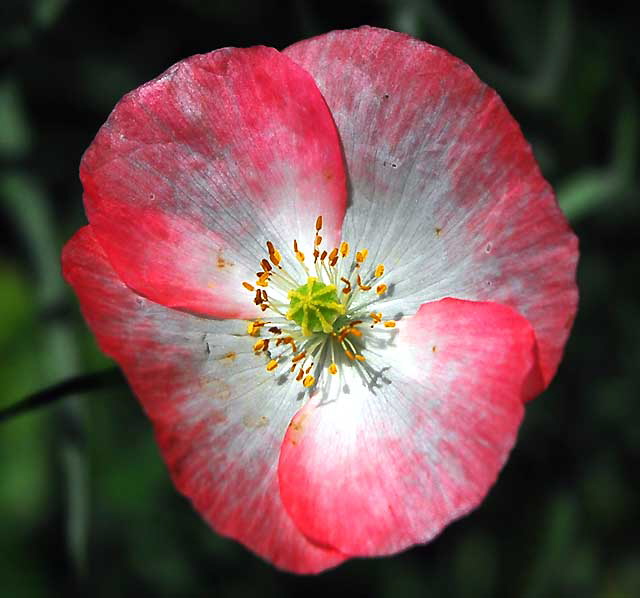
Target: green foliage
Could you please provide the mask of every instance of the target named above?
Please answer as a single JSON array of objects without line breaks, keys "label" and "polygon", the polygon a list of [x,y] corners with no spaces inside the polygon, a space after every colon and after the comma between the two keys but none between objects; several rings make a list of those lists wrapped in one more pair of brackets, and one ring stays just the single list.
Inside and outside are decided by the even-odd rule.
[{"label": "green foliage", "polygon": [[388,559],[350,562],[316,578],[299,578],[278,572],[238,545],[212,533],[174,489],[160,460],[149,424],[127,389],[112,387],[15,418],[0,427],[0,513],[4,522],[0,539],[0,587],[4,596],[238,596],[335,595],[343,591],[351,596],[571,597],[626,598],[640,595],[640,551],[634,527],[640,503],[634,477],[640,457],[637,390],[640,385],[640,278],[638,157],[639,121],[637,32],[630,15],[568,0],[473,3],[436,0],[382,0],[338,5],[315,2],[163,0],[126,5],[75,0],[3,2],[0,19],[0,52],[7,67],[0,77],[0,214],[9,225],[1,239],[0,276],[0,408],[71,375],[109,367],[82,321],[75,301],[60,277],[59,256],[63,243],[84,221],[77,172],[79,158],[118,97],[185,56],[228,45],[270,44],[279,47],[327,30],[366,23],[400,29],[447,48],[471,65],[503,98],[522,126],[581,241],[581,308],[558,375],[544,396],[530,404],[519,442],[497,486],[480,509],[454,525],[432,543]]}]

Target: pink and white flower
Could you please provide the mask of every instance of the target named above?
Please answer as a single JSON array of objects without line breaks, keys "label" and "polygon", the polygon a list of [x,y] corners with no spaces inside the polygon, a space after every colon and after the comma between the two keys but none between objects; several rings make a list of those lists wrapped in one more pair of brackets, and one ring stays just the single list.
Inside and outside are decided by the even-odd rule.
[{"label": "pink and white flower", "polygon": [[351,557],[391,554],[433,538],[444,526],[477,506],[495,480],[515,440],[526,402],[542,391],[554,376],[575,314],[577,243],[516,124],[495,92],[480,82],[470,68],[443,50],[398,33],[369,27],[307,39],[280,52],[267,47],[228,48],[186,59],[122,98],[83,157],[81,171],[88,224],[63,249],[63,270],[102,349],[119,363],[151,420],[174,483],[217,532],[236,539],[278,567],[297,572],[319,572]]}]

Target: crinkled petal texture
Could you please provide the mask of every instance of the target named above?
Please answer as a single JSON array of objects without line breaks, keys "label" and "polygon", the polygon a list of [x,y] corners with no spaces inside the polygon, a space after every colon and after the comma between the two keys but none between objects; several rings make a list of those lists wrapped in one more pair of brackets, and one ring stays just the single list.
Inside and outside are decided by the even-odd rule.
[{"label": "crinkled petal texture", "polygon": [[367,360],[370,368],[362,370],[362,382],[355,379],[347,387],[326,393],[319,392],[296,414],[284,441],[280,457],[279,474],[282,501],[297,525],[307,536],[351,555],[376,555],[396,552],[416,543],[428,541],[452,520],[474,508],[487,493],[513,445],[523,413],[523,398],[535,360],[535,337],[529,322],[510,307],[495,304],[446,299],[423,305],[415,316],[402,320],[397,336],[383,352],[383,361]]},{"label": "crinkled petal texture", "polygon": [[445,297],[498,302],[514,307],[530,321],[536,333],[542,379],[528,391],[530,397],[540,391],[554,375],[575,314],[577,299],[575,276],[578,243],[558,207],[551,189],[542,177],[521,131],[496,93],[481,82],[468,66],[441,49],[395,32],[365,27],[356,30],[338,31],[300,42],[284,51],[313,76],[334,117],[343,145],[352,195],[342,234],[355,245],[369,248],[371,260],[384,262],[391,277],[388,312],[414,313],[420,304]]},{"label": "crinkled petal texture", "polygon": [[321,547],[306,538],[292,522],[281,504],[277,476],[278,457],[284,431],[299,406],[299,389],[266,372],[264,359],[253,355],[251,341],[244,335],[246,323],[237,320],[213,321],[163,307],[135,294],[118,278],[89,226],[81,229],[67,245],[63,254],[63,273],[80,298],[82,310],[102,349],[118,361],[154,425],[158,441],[177,488],[191,499],[194,505],[218,532],[235,538],[279,567],[299,572],[315,572],[333,566],[347,558],[335,550]]},{"label": "crinkled petal texture", "polygon": [[241,281],[253,278],[265,251],[264,239],[289,246],[293,238],[312,241],[316,216],[324,215],[323,234],[332,245],[339,241],[346,202],[345,172],[337,131],[324,101],[310,75],[281,53],[266,47],[243,49],[226,48],[209,54],[193,56],[175,65],[156,79],[131,92],[120,101],[83,157],[80,172],[85,191],[85,207],[95,235],[120,278],[135,291],[163,305],[220,317],[252,317],[258,312],[241,290]]}]

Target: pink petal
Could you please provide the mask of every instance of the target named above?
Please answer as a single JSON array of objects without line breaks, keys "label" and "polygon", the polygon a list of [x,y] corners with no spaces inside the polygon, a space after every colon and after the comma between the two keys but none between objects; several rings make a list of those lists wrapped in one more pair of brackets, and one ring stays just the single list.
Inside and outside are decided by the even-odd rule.
[{"label": "pink petal", "polygon": [[117,277],[89,226],[80,230],[65,247],[63,254],[63,273],[79,296],[83,313],[102,349],[121,365],[133,389],[153,423],[161,450],[177,488],[191,500],[196,508],[215,530],[238,540],[279,567],[298,572],[316,572],[338,564],[346,557],[334,550],[322,548],[308,540],[294,525],[284,509],[279,496],[277,473],[278,454],[286,426],[297,409],[296,395],[298,388],[278,386],[276,376],[265,371],[264,364],[251,350],[252,344],[245,334],[246,322],[235,320],[210,320],[166,308],[136,295]]},{"label": "pink petal", "polygon": [[531,322],[537,336],[544,387],[555,373],[577,308],[576,274],[577,242],[546,183],[519,128],[496,93],[481,82],[469,67],[443,50],[395,32],[365,27],[356,30],[339,31],[300,42],[284,51],[313,76],[334,117],[343,145],[353,199],[342,232],[353,244],[369,248],[371,261],[387,264],[388,280],[395,283],[386,312],[416,310],[422,303],[448,296],[505,303],[515,308]]},{"label": "pink petal", "polygon": [[156,79],[129,93],[120,101],[83,157],[81,172],[87,213],[95,234],[120,278],[137,292],[160,304],[219,317],[251,317],[255,310],[239,283],[254,280],[260,259],[268,255],[264,243],[270,239],[277,247],[312,238],[317,215],[324,215],[323,235],[332,245],[339,241],[346,200],[345,172],[334,122],[312,78],[292,61],[275,50],[264,47],[246,49],[224,49],[209,54],[193,56],[177,64]]},{"label": "pink petal", "polygon": [[303,533],[321,543],[331,545],[348,554],[372,556],[396,552],[433,538],[445,525],[476,507],[494,482],[514,442],[523,413],[523,395],[534,365],[534,334],[528,322],[511,308],[497,304],[446,299],[423,305],[415,316],[402,320],[393,347],[386,351],[388,366],[372,372],[372,383],[351,385],[350,392],[327,398],[318,392],[295,416],[283,443],[279,467],[281,495],[286,508]]}]

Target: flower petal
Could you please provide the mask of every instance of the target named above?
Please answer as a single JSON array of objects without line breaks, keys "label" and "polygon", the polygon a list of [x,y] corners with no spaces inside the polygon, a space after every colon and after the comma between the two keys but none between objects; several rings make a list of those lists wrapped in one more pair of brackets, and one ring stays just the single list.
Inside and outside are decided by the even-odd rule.
[{"label": "flower petal", "polygon": [[496,478],[514,442],[523,413],[523,394],[535,362],[535,339],[530,324],[512,308],[496,304],[447,299],[423,305],[415,316],[401,321],[394,345],[385,352],[388,366],[373,372],[369,383],[355,385],[328,399],[318,392],[294,418],[283,443],[279,467],[282,501],[297,525],[307,536],[352,555],[377,555],[391,553],[433,538],[445,525],[476,507]]},{"label": "flower petal", "polygon": [[519,128],[496,93],[481,82],[469,67],[443,50],[395,32],[365,27],[356,30],[338,31],[295,44],[283,51],[312,74],[334,117],[343,143],[353,201],[344,223],[343,235],[356,246],[369,248],[372,263],[385,262],[390,283],[386,311],[414,312],[422,303],[449,296],[473,300],[497,301],[514,307],[530,321],[536,334],[545,386],[554,375],[578,305],[575,272],[578,245]]},{"label": "flower petal", "polygon": [[252,280],[266,251],[265,241],[289,245],[293,238],[313,240],[315,218],[322,213],[324,220],[323,234],[331,244],[339,241],[346,202],[345,172],[337,132],[330,114],[312,78],[292,61],[272,48],[258,47],[246,49],[229,48],[180,61],[156,79],[129,93],[120,101],[83,157],[80,173],[85,190],[85,206],[95,234],[120,278],[137,292],[160,304],[219,317],[251,317],[256,312],[239,283]]},{"label": "flower petal", "polygon": [[246,322],[235,320],[215,321],[168,309],[136,295],[119,280],[89,226],[80,230],[66,246],[63,255],[64,275],[79,296],[83,312],[102,349],[117,360],[153,423],[161,450],[177,488],[191,499],[195,507],[215,530],[238,540],[279,567],[298,572],[315,572],[334,566],[346,558],[335,550],[322,548],[308,540],[292,523],[280,500],[277,477],[277,462],[284,431],[297,407],[296,390],[290,385],[279,385],[277,377],[265,371],[263,360],[253,355],[251,341],[245,334]]}]

